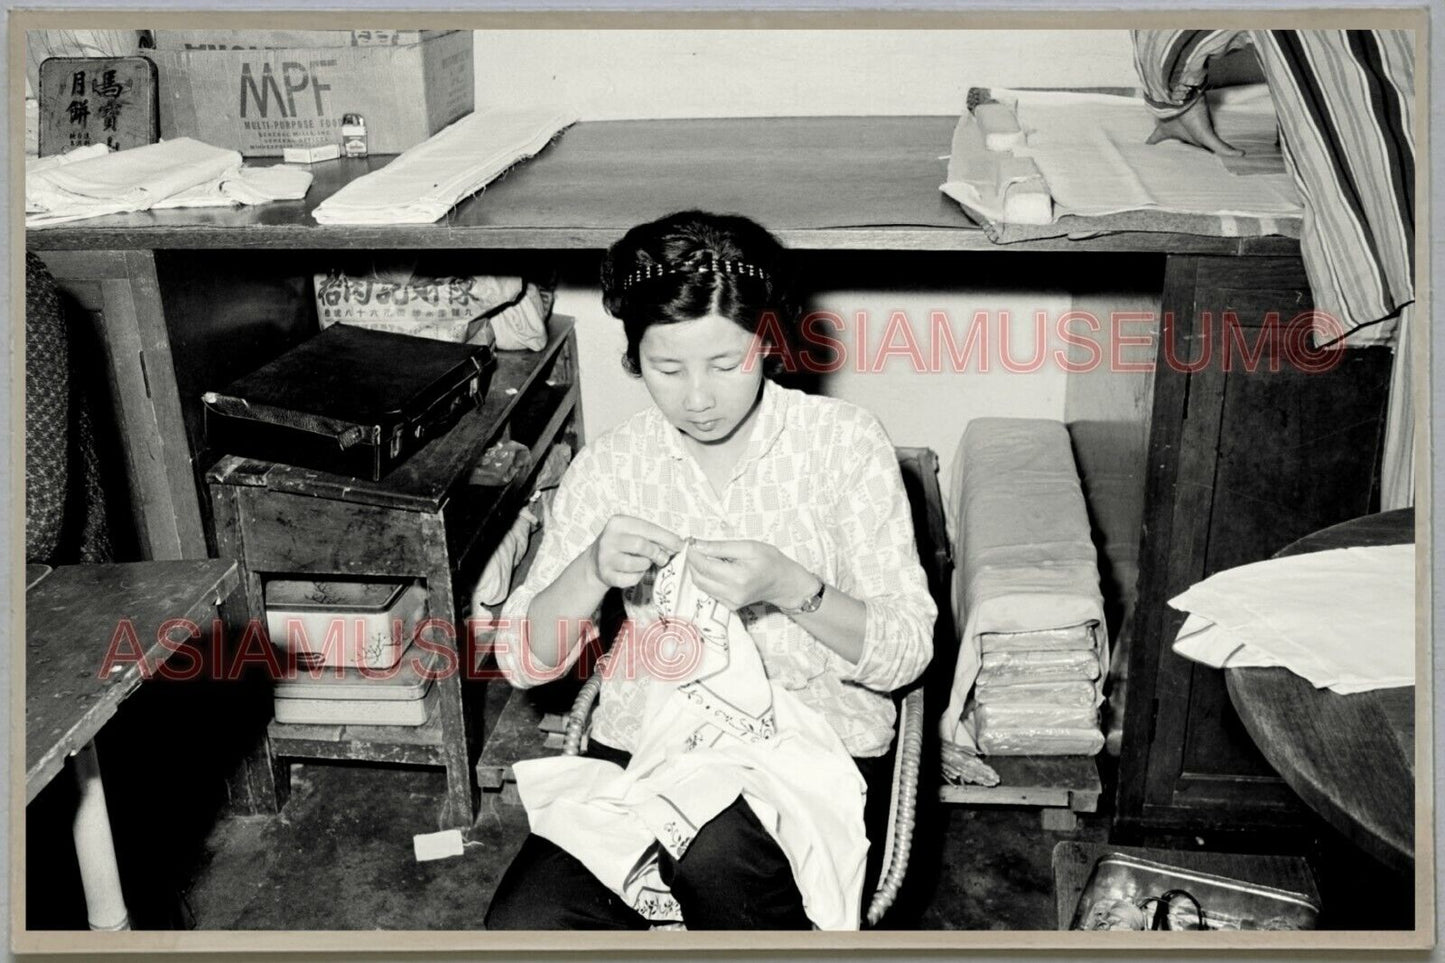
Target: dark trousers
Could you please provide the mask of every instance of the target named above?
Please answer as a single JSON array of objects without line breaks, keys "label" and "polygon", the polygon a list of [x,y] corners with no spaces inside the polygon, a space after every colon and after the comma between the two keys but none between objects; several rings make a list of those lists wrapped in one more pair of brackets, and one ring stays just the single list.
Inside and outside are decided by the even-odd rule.
[{"label": "dark trousers", "polygon": [[[659,873],[682,908],[687,929],[811,929],[786,855],[740,796],[698,832],[680,861],[662,852]],[[599,882],[581,862],[545,838],[530,833],[500,882],[484,919],[487,930],[615,929],[644,931],[652,924]],[[879,875],[890,800],[892,753],[883,757],[854,759],[868,786],[864,822],[869,844],[861,911],[869,901]],[[630,754],[592,741],[587,755],[627,765]]]}]

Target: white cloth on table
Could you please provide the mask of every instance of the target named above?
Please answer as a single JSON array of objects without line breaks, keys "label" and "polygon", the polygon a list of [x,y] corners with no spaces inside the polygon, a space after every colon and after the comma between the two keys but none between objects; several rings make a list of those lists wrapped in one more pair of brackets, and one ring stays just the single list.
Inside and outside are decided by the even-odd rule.
[{"label": "white cloth on table", "polygon": [[1263,561],[1219,572],[1168,601],[1172,607],[1190,613],[1172,646],[1179,655],[1216,667],[1283,666],[1314,684],[1344,694],[1415,684],[1415,548],[1414,544],[1342,548]]},{"label": "white cloth on table", "polygon": [[953,587],[953,604],[962,632],[949,704],[940,722],[942,738],[972,753],[979,748],[963,717],[968,699],[983,662],[981,637],[987,633],[1019,633],[1097,625],[1095,648],[1099,674],[1109,666],[1096,552],[1066,428],[1060,422],[1043,419],[983,418],[971,420],[960,446],[956,509],[960,561]]},{"label": "white cloth on table", "polygon": [[152,209],[213,206],[255,205],[280,200],[293,200],[305,198],[313,179],[311,172],[294,166],[279,165],[270,167],[243,167],[220,178],[197,186],[152,205]]},{"label": "white cloth on table", "polygon": [[514,164],[541,151],[559,133],[579,119],[574,112],[548,108],[490,108],[469,114],[425,141],[405,151],[381,169],[354,180],[317,206],[313,214],[317,222],[331,224],[423,224],[436,222],[464,198],[479,190]]},{"label": "white cloth on table", "polygon": [[61,154],[54,154],[43,157],[27,156],[25,160],[25,174],[51,169],[80,161],[105,156],[111,152],[109,146],[103,143],[82,146]]},{"label": "white cloth on table", "polygon": [[[532,830],[576,857],[604,884],[645,917],[657,922],[682,922],[681,909],[662,880],[658,865],[662,850],[680,860],[698,831],[741,795],[786,855],[810,920],[822,930],[858,929],[867,846],[863,817],[867,785],[829,722],[790,692],[770,682],[755,644],[736,614],[699,591],[687,573],[685,548],[658,574],[654,594],[669,625],[693,624],[702,657],[690,660],[680,653],[699,651],[695,642],[680,641],[678,650],[661,653],[692,669],[674,681],[656,678],[649,684],[645,724],[626,770],[604,760],[566,756],[517,762],[513,769]],[[631,660],[613,648],[611,671],[645,670],[650,659]],[[660,637],[641,628],[633,640]]]},{"label": "white cloth on table", "polygon": [[181,138],[105,154],[83,160],[30,169],[26,176],[27,227],[117,213],[147,210],[160,201],[186,190],[217,180],[241,168],[241,155],[235,151],[218,148],[190,138]]},{"label": "white cloth on table", "polygon": [[91,145],[66,154],[26,162],[26,227],[37,227],[114,214],[165,208],[230,206],[304,197],[313,179],[310,172],[290,167],[244,168],[239,153],[183,137],[112,153],[103,145]]},{"label": "white cloth on table", "polygon": [[[1139,99],[1105,94],[1044,91],[993,90],[995,97],[1014,103],[1019,124],[1027,133],[1027,145],[1014,153],[1032,158],[1041,170],[1061,214],[1096,215],[1144,209],[1211,215],[1258,217],[1296,217],[1302,214],[1301,198],[1291,178],[1285,171],[1244,177],[1233,175],[1218,156],[1176,141],[1153,145],[1145,143],[1156,125],[1154,117]],[[1276,122],[1268,93],[1255,89],[1212,101],[1217,124],[1235,133],[1248,133],[1247,144],[1272,134]]]}]

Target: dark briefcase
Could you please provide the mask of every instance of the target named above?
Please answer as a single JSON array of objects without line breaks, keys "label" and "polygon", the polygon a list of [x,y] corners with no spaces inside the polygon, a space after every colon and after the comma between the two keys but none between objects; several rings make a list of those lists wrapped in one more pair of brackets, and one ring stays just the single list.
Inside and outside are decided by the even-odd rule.
[{"label": "dark briefcase", "polygon": [[464,345],[337,324],[220,391],[203,395],[207,443],[213,450],[377,481],[431,439],[449,428],[468,408],[482,403],[495,368],[495,356],[490,345]]}]

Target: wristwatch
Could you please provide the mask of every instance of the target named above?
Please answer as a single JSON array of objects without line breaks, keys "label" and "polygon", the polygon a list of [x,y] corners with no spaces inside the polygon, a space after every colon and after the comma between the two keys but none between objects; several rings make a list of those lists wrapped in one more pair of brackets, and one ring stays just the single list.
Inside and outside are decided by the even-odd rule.
[{"label": "wristwatch", "polygon": [[821,605],[826,589],[826,582],[819,578],[820,583],[816,592],[804,600],[796,607],[784,610],[791,614],[802,614],[816,612]]}]

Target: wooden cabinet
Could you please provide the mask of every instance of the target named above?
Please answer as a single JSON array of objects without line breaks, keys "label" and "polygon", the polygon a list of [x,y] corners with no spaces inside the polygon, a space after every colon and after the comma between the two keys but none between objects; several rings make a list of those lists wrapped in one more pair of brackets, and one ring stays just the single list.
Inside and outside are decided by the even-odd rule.
[{"label": "wooden cabinet", "polygon": [[[263,582],[271,576],[356,577],[380,576],[425,582],[430,632],[435,680],[428,695],[428,721],[420,727],[269,724],[264,742],[233,789],[233,798],[253,809],[276,811],[288,793],[288,758],[315,758],[443,767],[447,773],[447,795],[440,822],[445,827],[469,827],[475,811],[470,767],[480,744],[479,714],[470,710],[467,680],[476,678],[481,653],[470,650],[465,623],[469,586],[529,495],[548,449],[563,440],[575,451],[582,440],[573,320],[556,316],[550,322],[550,342],[539,352],[502,351],[485,402],[379,482],[372,482],[234,456],[224,457],[207,473],[219,554],[240,560],[243,586],[251,612],[263,612]],[[502,488],[471,484],[470,470],[487,447],[505,437],[529,446],[532,468]]]},{"label": "wooden cabinet", "polygon": [[1170,646],[1185,617],[1166,601],[1216,571],[1267,558],[1302,535],[1375,509],[1390,365],[1388,348],[1360,348],[1305,355],[1297,327],[1310,305],[1308,284],[1298,257],[1172,256],[1167,262],[1149,425],[1136,610],[1124,636],[1128,651],[1128,694],[1119,771],[1117,829],[1123,838],[1146,831],[1189,832],[1266,830],[1297,825],[1304,808],[1257,751],[1229,702],[1222,672],[1175,656]]}]

